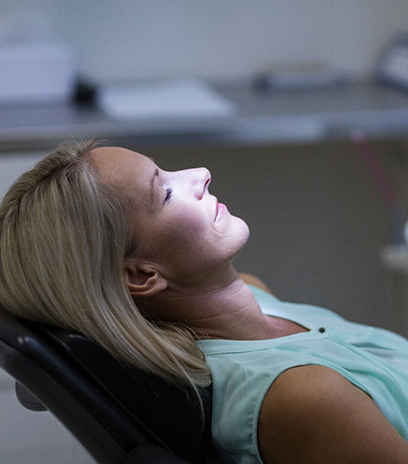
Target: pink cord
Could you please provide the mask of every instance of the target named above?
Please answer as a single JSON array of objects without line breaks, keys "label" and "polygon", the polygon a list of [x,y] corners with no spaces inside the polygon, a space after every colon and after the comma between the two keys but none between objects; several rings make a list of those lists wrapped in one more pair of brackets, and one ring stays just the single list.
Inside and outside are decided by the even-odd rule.
[{"label": "pink cord", "polygon": [[361,131],[359,131],[352,134],[352,139],[370,172],[382,196],[387,207],[392,210],[399,205],[398,199],[382,167],[379,163],[375,155],[371,149],[364,135]]}]

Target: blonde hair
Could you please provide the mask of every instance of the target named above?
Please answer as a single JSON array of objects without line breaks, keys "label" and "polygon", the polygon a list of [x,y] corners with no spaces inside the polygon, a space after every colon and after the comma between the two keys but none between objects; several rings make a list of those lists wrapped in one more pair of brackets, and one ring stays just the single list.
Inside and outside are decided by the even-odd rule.
[{"label": "blonde hair", "polygon": [[210,374],[203,355],[196,345],[193,335],[187,328],[167,323],[156,324],[144,318],[135,305],[126,287],[123,264],[126,257],[135,253],[136,245],[128,222],[130,206],[124,194],[103,182],[92,160],[91,152],[95,145],[92,141],[62,146],[20,177],[8,191],[0,207],[0,304],[17,316],[80,331],[100,344],[121,360],[170,380],[181,380],[196,387],[210,385]]}]

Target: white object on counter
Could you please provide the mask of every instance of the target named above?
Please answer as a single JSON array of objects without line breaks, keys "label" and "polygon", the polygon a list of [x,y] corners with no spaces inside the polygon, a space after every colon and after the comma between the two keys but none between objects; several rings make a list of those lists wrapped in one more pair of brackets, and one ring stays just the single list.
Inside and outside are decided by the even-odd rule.
[{"label": "white object on counter", "polygon": [[0,105],[21,104],[31,104],[65,102],[71,98],[76,77],[75,73],[73,53],[69,46],[61,44],[37,43],[32,44],[4,45],[0,46]]},{"label": "white object on counter", "polygon": [[224,116],[233,114],[236,106],[230,102],[216,92],[211,85],[200,79],[187,78],[180,79],[110,84],[100,87],[98,101],[101,109],[110,116],[117,119],[184,117]]}]

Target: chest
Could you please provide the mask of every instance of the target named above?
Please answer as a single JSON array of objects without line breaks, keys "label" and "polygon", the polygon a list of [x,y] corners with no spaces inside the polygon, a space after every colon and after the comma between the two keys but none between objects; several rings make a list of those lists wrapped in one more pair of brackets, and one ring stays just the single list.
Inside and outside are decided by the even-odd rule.
[{"label": "chest", "polygon": [[282,337],[304,332],[308,332],[310,330],[305,327],[299,324],[294,322],[287,319],[282,318],[273,316],[268,316],[267,319],[268,323],[271,324],[276,332],[276,337]]}]

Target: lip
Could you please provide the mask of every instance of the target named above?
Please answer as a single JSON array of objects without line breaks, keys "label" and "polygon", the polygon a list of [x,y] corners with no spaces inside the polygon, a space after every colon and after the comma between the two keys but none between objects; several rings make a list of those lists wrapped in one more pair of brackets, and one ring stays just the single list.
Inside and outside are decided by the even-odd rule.
[{"label": "lip", "polygon": [[216,221],[218,216],[219,210],[219,203],[217,198],[215,198],[216,206],[215,204],[216,208],[215,208],[216,210],[214,219],[214,223]]},{"label": "lip", "polygon": [[224,204],[220,203],[217,200],[217,205],[215,221],[216,222],[222,217],[227,209],[227,208]]}]

